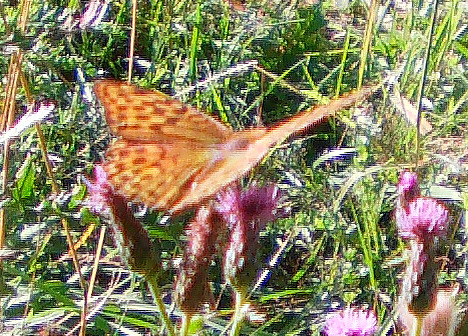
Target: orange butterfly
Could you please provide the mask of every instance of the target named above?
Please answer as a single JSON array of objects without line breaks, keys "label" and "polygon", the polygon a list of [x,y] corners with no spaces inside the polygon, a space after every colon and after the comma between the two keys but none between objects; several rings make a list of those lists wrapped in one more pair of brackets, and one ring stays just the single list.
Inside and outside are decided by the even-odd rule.
[{"label": "orange butterfly", "polygon": [[365,98],[372,92],[374,88],[366,88],[330,102],[328,105],[309,109],[271,128],[259,127],[235,132],[215,119],[158,91],[144,90],[124,82],[104,80],[96,83],[94,89],[106,112],[106,118],[112,132],[120,138],[108,149],[103,167],[116,191],[131,200],[140,201],[153,208],[169,210],[177,212],[200,203],[213,195],[225,186],[246,174],[268,153],[269,149],[293,134],[319,122],[324,118]]}]

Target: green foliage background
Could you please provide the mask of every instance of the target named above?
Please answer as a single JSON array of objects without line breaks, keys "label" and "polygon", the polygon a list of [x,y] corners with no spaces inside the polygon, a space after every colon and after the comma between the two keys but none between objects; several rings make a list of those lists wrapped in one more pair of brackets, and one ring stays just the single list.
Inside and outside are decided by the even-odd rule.
[{"label": "green foliage background", "polygon": [[[265,324],[245,323],[244,334],[319,335],[327,313],[348,305],[374,308],[381,324],[380,336],[393,328],[392,318],[396,308],[399,276],[404,264],[404,244],[398,237],[392,217],[398,173],[416,162],[416,133],[391,96],[394,89],[416,104],[420,80],[425,79],[424,95],[432,106],[424,116],[432,125],[432,131],[422,137],[420,175],[424,194],[432,195],[436,192],[450,206],[452,227],[445,252],[449,262],[440,275],[441,284],[459,283],[466,289],[467,131],[468,66],[467,1],[441,2],[429,54],[427,75],[422,72],[431,24],[429,2],[419,11],[414,3],[380,4],[388,15],[379,16],[365,65],[365,83],[380,83],[389,78],[395,80],[354,111],[340,113],[337,118],[295,138],[276,149],[241,182],[246,186],[253,181],[278,183],[285,196],[284,208],[290,212],[261,234],[263,268],[278,249],[280,239],[289,242],[266,282],[251,297],[255,309],[266,313]],[[8,67],[15,49],[24,53],[21,70],[32,96],[55,101],[57,110],[41,123],[60,194],[53,195],[34,127],[10,143],[8,172],[2,204],[7,214],[5,249],[2,266],[2,332],[20,335],[46,333],[64,334],[76,329],[80,314],[83,292],[72,264],[60,219],[67,219],[75,242],[90,225],[96,227],[78,251],[83,276],[89,278],[99,235],[100,219],[82,206],[86,196],[82,176],[90,176],[94,165],[101,161],[111,138],[101,110],[91,90],[94,80],[104,77],[127,79],[131,3],[124,1],[112,1],[103,22],[95,26],[67,28],[66,18],[78,19],[87,3],[76,1],[33,1],[26,31],[16,28],[21,9],[12,2],[0,4],[4,24],[0,26],[0,70],[4,79],[11,75]],[[356,88],[363,35],[368,20],[369,6],[357,0],[341,11],[328,1],[310,5],[295,1],[246,2],[244,11],[235,10],[224,1],[160,1],[138,2],[133,82],[143,87],[160,90],[171,95],[220,73],[219,80],[182,98],[186,103],[196,106],[239,130],[262,123],[270,125],[310,106],[325,103],[330,96]],[[108,236],[102,253],[87,326],[88,335],[123,334],[159,334],[161,322],[144,280],[128,270],[119,258],[113,239]],[[169,303],[175,271],[174,260],[180,257],[184,244],[183,229],[191,215],[176,217],[163,226],[164,214],[148,211],[141,217],[151,237],[159,243],[165,268],[160,280],[165,300]],[[201,334],[220,334],[228,324],[232,306],[232,292],[224,289],[218,266],[213,266],[212,288],[215,297],[220,298],[217,314],[205,314]],[[265,72],[252,68],[226,77],[227,68],[255,59]],[[17,113],[22,116],[27,100],[23,87],[16,96]],[[329,154],[330,160],[322,156],[338,146],[354,149],[352,155]],[[459,296],[461,306],[467,303],[466,291]]]}]

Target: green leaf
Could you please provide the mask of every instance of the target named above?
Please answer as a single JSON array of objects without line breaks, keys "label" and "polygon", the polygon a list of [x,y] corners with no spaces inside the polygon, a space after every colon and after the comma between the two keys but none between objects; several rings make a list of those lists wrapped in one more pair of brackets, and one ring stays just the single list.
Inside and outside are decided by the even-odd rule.
[{"label": "green leaf", "polygon": [[81,205],[83,199],[85,198],[86,194],[86,189],[84,185],[81,185],[74,188],[72,196],[68,205],[68,208],[71,209],[75,209],[79,206]]},{"label": "green leaf", "polygon": [[51,280],[53,281],[49,281],[45,282],[39,287],[46,292],[59,302],[67,306],[75,307],[76,306],[73,300],[68,297],[65,295],[69,290],[65,284],[61,281]]},{"label": "green leaf", "polygon": [[28,158],[23,165],[22,165],[17,173],[17,180],[15,188],[12,191],[12,195],[14,199],[18,202],[32,197],[34,193],[35,176],[35,170],[32,161]]}]

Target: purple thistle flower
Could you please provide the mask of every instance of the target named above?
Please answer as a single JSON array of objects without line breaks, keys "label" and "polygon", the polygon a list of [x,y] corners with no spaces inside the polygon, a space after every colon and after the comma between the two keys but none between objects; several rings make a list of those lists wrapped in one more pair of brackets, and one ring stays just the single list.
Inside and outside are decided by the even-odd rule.
[{"label": "purple thistle flower", "polygon": [[220,242],[225,242],[226,227],[230,228],[230,238],[228,247],[225,254],[225,276],[236,289],[245,289],[256,274],[255,259],[258,248],[258,235],[267,222],[274,219],[278,197],[278,189],[274,186],[260,187],[252,186],[244,192],[237,184],[233,185],[218,193],[216,201],[205,207],[199,208],[194,219],[189,225],[187,230],[188,242],[175,286],[175,300],[182,311],[189,315],[194,314],[207,299],[209,289],[207,285],[208,271],[213,256],[219,249]]},{"label": "purple thistle flower", "polygon": [[443,235],[447,232],[448,216],[448,212],[444,205],[431,198],[422,198],[420,197],[410,202],[406,209],[399,207],[396,208],[395,216],[401,238],[416,239],[423,241],[427,241],[434,237]]},{"label": "purple thistle flower", "polygon": [[378,330],[376,315],[371,311],[366,311],[350,308],[344,310],[331,316],[326,322],[323,330],[327,336],[372,336]]},{"label": "purple thistle flower", "polygon": [[248,190],[243,191],[237,186],[229,188],[219,194],[217,200],[215,208],[229,226],[231,233],[224,259],[224,275],[231,285],[239,292],[245,292],[257,273],[257,258],[259,234],[267,222],[274,220],[277,216],[276,210],[279,199],[279,195],[278,188],[274,185],[262,187],[251,185]]},{"label": "purple thistle flower", "polygon": [[263,187],[259,187],[254,185],[241,194],[241,201],[243,217],[247,221],[258,221],[262,227],[263,225],[277,218],[276,211],[279,199],[279,190],[276,185],[271,185]]},{"label": "purple thistle flower", "polygon": [[413,200],[420,195],[420,191],[417,174],[412,172],[407,171],[403,171],[400,176],[397,188],[399,197],[399,207],[403,207],[406,208],[409,202]]},{"label": "purple thistle flower", "polygon": [[436,238],[445,235],[447,231],[449,218],[448,211],[445,206],[434,199],[419,197],[408,203],[406,207],[396,207],[395,216],[400,236],[410,240],[410,256],[408,265],[403,278],[403,284],[401,290],[401,296],[408,306],[408,308],[412,313],[420,316],[424,316],[434,309],[437,284],[437,275],[440,265],[436,258],[438,245]]},{"label": "purple thistle flower", "polygon": [[98,214],[102,214],[105,210],[109,208],[113,195],[112,187],[109,183],[106,172],[104,170],[101,165],[96,165],[94,168],[94,181],[91,181],[86,178],[83,179],[88,191],[88,197],[85,203],[92,211]]},{"label": "purple thistle flower", "polygon": [[229,188],[218,194],[215,210],[220,213],[231,229],[237,223],[241,221],[250,222],[252,226],[257,226],[260,231],[265,224],[277,218],[276,212],[279,199],[279,191],[276,185],[272,185],[261,187],[252,184],[247,190],[243,191],[237,186]]}]

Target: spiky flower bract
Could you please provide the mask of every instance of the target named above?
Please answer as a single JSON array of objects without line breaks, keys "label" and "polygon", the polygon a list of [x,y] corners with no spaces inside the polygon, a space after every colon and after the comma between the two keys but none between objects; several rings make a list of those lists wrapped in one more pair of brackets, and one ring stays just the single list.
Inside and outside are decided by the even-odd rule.
[{"label": "spiky flower bract", "polygon": [[256,261],[257,257],[260,232],[268,222],[276,218],[276,211],[279,198],[278,188],[273,185],[262,187],[254,186],[242,192],[239,188],[231,188],[220,194],[217,200],[217,208],[231,228],[231,233],[229,243],[225,253],[224,264],[224,275],[231,285],[238,291],[245,293],[248,287],[255,277],[257,273],[257,265]]},{"label": "spiky flower bract", "polygon": [[188,244],[185,249],[184,255],[175,286],[175,300],[182,311],[188,316],[190,316],[197,312],[202,304],[207,301],[208,287],[208,269],[213,256],[217,249],[217,244],[220,233],[223,231],[224,223],[222,218],[210,205],[199,208],[194,218],[187,228]]}]

